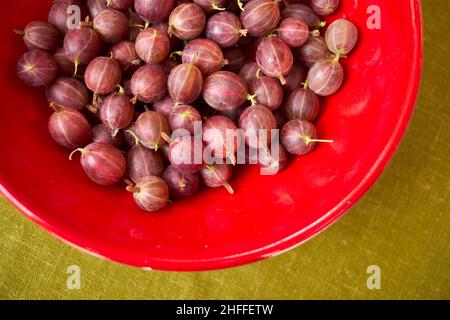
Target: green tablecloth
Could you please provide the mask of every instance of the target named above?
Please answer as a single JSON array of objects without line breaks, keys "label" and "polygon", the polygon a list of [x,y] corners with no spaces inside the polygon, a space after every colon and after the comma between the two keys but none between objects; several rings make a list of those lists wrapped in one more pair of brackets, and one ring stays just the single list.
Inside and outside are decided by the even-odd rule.
[{"label": "green tablecloth", "polygon": [[[4,199],[0,199],[0,298],[9,299],[35,298],[39,299],[122,298],[153,299],[286,299],[349,298],[353,299],[450,298],[450,94],[450,44],[445,32],[450,16],[450,1],[446,0],[423,1],[423,11],[425,23],[425,69],[419,103],[407,135],[393,161],[376,185],[355,208],[329,229],[304,245],[278,257],[254,264],[229,270],[201,273],[169,273],[139,270],[98,259],[72,248],[49,235],[27,220]],[[78,265],[81,269],[81,290],[68,290],[66,285],[68,265]],[[369,290],[366,285],[368,265],[378,265],[381,269],[381,290]]]}]

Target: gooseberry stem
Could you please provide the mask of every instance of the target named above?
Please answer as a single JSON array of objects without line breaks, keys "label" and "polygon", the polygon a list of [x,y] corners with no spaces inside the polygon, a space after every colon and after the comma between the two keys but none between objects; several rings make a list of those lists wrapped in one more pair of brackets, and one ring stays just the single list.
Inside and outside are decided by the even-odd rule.
[{"label": "gooseberry stem", "polygon": [[304,90],[305,88],[305,90],[309,88],[309,86],[307,82],[308,81],[306,81],[302,83],[303,87]]},{"label": "gooseberry stem", "polygon": [[121,94],[125,94],[125,89],[119,84],[118,83],[117,87],[119,90],[120,95]]},{"label": "gooseberry stem", "polygon": [[49,107],[53,109],[56,112],[58,112],[62,110],[64,108],[60,106],[59,105],[52,101],[51,103],[50,101]]},{"label": "gooseberry stem", "polygon": [[138,100],[138,95],[136,95],[129,101],[133,104],[136,104]]},{"label": "gooseberry stem", "polygon": [[220,11],[224,11],[227,9],[222,7],[217,6],[216,2],[217,1],[213,0],[211,4],[211,8],[214,10]]},{"label": "gooseberry stem", "polygon": [[278,37],[277,36],[276,31],[279,29],[277,29],[272,32],[264,36],[264,39],[268,40],[274,38]]},{"label": "gooseberry stem", "polygon": [[311,31],[310,34],[311,36],[316,37],[320,36],[320,31],[316,29],[316,30]]},{"label": "gooseberry stem", "polygon": [[137,23],[133,24],[130,24],[130,27],[133,28],[140,28],[142,29],[146,26],[139,24],[135,24]]},{"label": "gooseberry stem", "polygon": [[256,105],[257,103],[256,99],[257,95],[258,94],[252,94],[254,95],[248,94],[246,97],[246,99],[250,101],[252,105]]},{"label": "gooseberry stem", "polygon": [[182,56],[183,52],[184,51],[175,51],[170,54],[170,58],[175,59],[176,59],[175,56]]},{"label": "gooseberry stem", "polygon": [[25,32],[21,30],[13,29],[13,32],[18,35],[24,36],[25,34]]},{"label": "gooseberry stem", "polygon": [[101,104],[100,98],[101,99],[99,94],[95,93],[94,92],[92,100],[92,104],[98,111],[98,107],[100,103]]},{"label": "gooseberry stem", "polygon": [[259,79],[261,78],[261,69],[258,68],[256,72],[256,78]]},{"label": "gooseberry stem", "polygon": [[240,37],[246,37],[248,32],[248,29],[239,29],[237,32]]},{"label": "gooseberry stem", "polygon": [[228,182],[225,182],[223,186],[224,186],[227,191],[231,194],[234,194],[235,192],[234,190]]},{"label": "gooseberry stem", "polygon": [[79,61],[77,57],[74,61],[74,74],[72,75],[76,76],[77,74],[79,63]]},{"label": "gooseberry stem", "polygon": [[126,189],[128,192],[133,193],[138,193],[140,192],[140,188],[133,186],[127,186]]},{"label": "gooseberry stem", "polygon": [[244,8],[243,2],[242,4],[241,0],[237,0],[238,7],[239,7],[241,11],[242,11],[246,10]]},{"label": "gooseberry stem", "polygon": [[84,107],[90,112],[94,114],[97,114],[98,110],[98,108],[97,108],[91,104],[89,104]]},{"label": "gooseberry stem", "polygon": [[332,60],[333,64],[334,64],[338,63],[341,57],[339,51]]},{"label": "gooseberry stem", "polygon": [[306,145],[307,145],[313,142],[326,143],[334,143],[334,140],[317,139],[313,139],[311,138],[306,136],[302,136],[302,138],[304,141]]},{"label": "gooseberry stem", "polygon": [[79,148],[71,152],[69,156],[69,160],[73,160],[73,158],[74,154],[78,152],[82,153],[84,152],[84,148]]},{"label": "gooseberry stem", "polygon": [[134,65],[140,65],[142,61],[139,59],[133,59],[135,60],[131,60],[129,63],[129,64]]},{"label": "gooseberry stem", "polygon": [[162,131],[161,136],[167,143],[171,143],[172,141],[171,137],[167,134],[167,133],[163,132]]},{"label": "gooseberry stem", "polygon": [[232,153],[228,155],[228,157],[233,166],[236,166],[237,161],[236,156]]},{"label": "gooseberry stem", "polygon": [[185,189],[187,187],[187,183],[183,180],[181,180],[179,184],[180,189]]},{"label": "gooseberry stem", "polygon": [[318,28],[324,28],[326,26],[327,22],[326,21],[322,21],[318,24]]},{"label": "gooseberry stem", "polygon": [[[90,20],[89,16],[86,16],[85,20],[80,22],[80,26],[84,26],[93,27],[93,22],[90,22]],[[56,0],[55,2],[57,2]]]},{"label": "gooseberry stem", "polygon": [[334,140],[317,139],[307,139],[308,141],[313,142],[317,142],[330,143],[334,143]]},{"label": "gooseberry stem", "polygon": [[131,130],[126,130],[125,132],[130,134],[133,138],[135,142],[135,145],[139,145],[141,143],[139,139],[135,133],[136,132],[134,132]]},{"label": "gooseberry stem", "polygon": [[115,129],[113,130],[112,130],[111,134],[113,138],[115,138],[120,130],[121,129]]}]

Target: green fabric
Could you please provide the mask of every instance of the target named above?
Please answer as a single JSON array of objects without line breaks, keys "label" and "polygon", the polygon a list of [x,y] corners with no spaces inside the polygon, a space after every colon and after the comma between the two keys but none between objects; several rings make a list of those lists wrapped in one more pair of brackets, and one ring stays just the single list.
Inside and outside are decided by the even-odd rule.
[{"label": "green fabric", "polygon": [[[74,249],[49,235],[27,220],[4,199],[0,199],[0,298],[9,299],[35,298],[40,299],[96,299],[100,298],[175,299],[254,299],[289,299],[348,298],[353,299],[450,298],[450,147],[450,96],[448,92],[450,85],[450,46],[444,30],[450,18],[450,1],[446,0],[423,1],[426,53],[423,83],[419,102],[409,131],[393,161],[376,185],[354,209],[326,231],[303,245],[278,257],[254,264],[229,270],[201,273],[170,273],[139,270],[98,259]],[[69,265],[79,265],[81,269],[81,290],[68,290],[66,286],[67,277],[66,270]],[[369,265],[378,265],[381,269],[381,290],[369,290],[366,285],[368,275],[366,271]]]}]

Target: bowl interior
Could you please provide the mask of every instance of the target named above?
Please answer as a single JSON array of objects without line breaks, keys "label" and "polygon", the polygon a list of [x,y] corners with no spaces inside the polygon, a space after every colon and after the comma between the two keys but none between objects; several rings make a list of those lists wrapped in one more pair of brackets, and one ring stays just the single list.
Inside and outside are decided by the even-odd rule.
[{"label": "bowl interior", "polygon": [[130,265],[168,270],[200,270],[227,267],[250,262],[273,255],[307,239],[334,221],[359,199],[375,180],[396,148],[405,130],[412,111],[419,83],[422,57],[420,3],[414,0],[379,1],[381,13],[381,30],[370,30],[367,26],[369,0],[344,0],[338,13],[327,20],[346,16],[357,24],[361,35],[358,46],[350,56],[342,61],[346,74],[345,84],[337,95],[323,100],[323,109],[317,124],[320,137],[335,140],[333,144],[321,144],[314,152],[304,157],[292,160],[288,168],[276,176],[260,176],[258,167],[246,167],[238,169],[232,182],[237,194],[229,195],[225,189],[205,190],[191,200],[175,203],[157,214],[146,214],[135,207],[132,197],[121,186],[109,188],[100,187],[89,181],[77,161],[68,161],[68,152],[56,146],[48,134],[47,122],[51,112],[47,105],[43,89],[32,89],[22,84],[15,74],[16,62],[25,49],[20,38],[14,35],[12,28],[21,28],[31,20],[45,20],[51,2],[22,1],[2,1],[0,7],[5,14],[1,21],[0,80],[3,102],[0,111],[0,153],[0,190],[29,217],[58,236],[93,253]]}]

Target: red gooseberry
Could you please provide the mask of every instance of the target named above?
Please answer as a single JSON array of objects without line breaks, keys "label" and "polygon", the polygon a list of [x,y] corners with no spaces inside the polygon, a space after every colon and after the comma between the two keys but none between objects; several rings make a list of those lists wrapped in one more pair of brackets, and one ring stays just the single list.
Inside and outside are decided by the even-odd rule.
[{"label": "red gooseberry", "polygon": [[134,6],[137,13],[139,17],[148,23],[158,23],[166,21],[173,9],[175,4],[175,0],[134,0]]},{"label": "red gooseberry", "polygon": [[182,63],[184,64],[177,65],[171,72],[168,78],[167,84],[169,93],[173,100],[178,104],[189,104],[195,101],[201,94],[203,86],[203,76],[201,70],[197,66],[192,63]]},{"label": "red gooseberry", "polygon": [[16,33],[22,36],[26,47],[30,50],[36,49],[37,50],[52,51],[58,48],[60,41],[60,36],[58,30],[52,25],[46,22],[40,21],[34,21],[28,24],[27,24],[23,31],[15,30]]},{"label": "red gooseberry", "polygon": [[223,48],[227,48],[231,47],[235,45],[240,41],[240,37],[245,37],[247,34],[247,30],[242,28],[242,25],[239,18],[234,14],[230,12],[225,11],[225,12],[216,13],[208,19],[206,30],[206,37],[211,40],[215,42]]},{"label": "red gooseberry", "polygon": [[48,123],[49,132],[54,141],[59,145],[65,148],[70,149],[78,148],[86,145],[89,141],[91,137],[91,128],[85,117],[78,110],[71,108],[62,108],[53,103],[51,105],[55,112],[51,116]]},{"label": "red gooseberry", "polygon": [[72,29],[68,31],[64,39],[64,48],[66,52],[67,57],[74,63],[75,67],[75,75],[77,72],[78,66],[87,64],[96,57],[99,52],[101,48],[101,44],[100,40],[96,31],[91,28],[83,25],[80,29]]},{"label": "red gooseberry", "polygon": [[207,104],[213,108],[220,111],[227,110],[232,110],[241,107],[249,97],[247,86],[243,79],[234,73],[227,71],[219,71],[212,74],[206,78],[203,89],[203,97]]},{"label": "red gooseberry", "polygon": [[198,38],[191,41],[187,44],[182,52],[182,63],[192,63],[199,68],[202,73],[207,75],[220,70],[220,69],[229,62],[224,59],[223,53],[220,47],[213,41],[206,39]]},{"label": "red gooseberry", "polygon": [[158,150],[162,145],[166,143],[166,140],[164,139],[164,135],[170,135],[170,130],[169,125],[167,119],[161,114],[157,112],[153,111],[146,111],[140,115],[136,121],[135,126],[135,131],[136,135],[141,143],[146,147],[150,149]]},{"label": "red gooseberry", "polygon": [[45,51],[39,50],[30,50],[21,56],[17,64],[17,73],[20,79],[27,85],[34,87],[47,86],[51,84],[56,77],[58,71],[58,67],[53,57]]},{"label": "red gooseberry", "polygon": [[327,96],[331,95],[335,93],[339,90],[342,85],[344,77],[344,73],[343,69],[341,65],[338,61],[338,57],[332,59],[324,59],[320,60],[314,64],[311,68],[308,73],[307,79],[307,83],[310,89],[315,93],[320,96]]},{"label": "red gooseberry", "polygon": [[131,90],[134,96],[131,102],[135,103],[139,100],[145,103],[152,103],[161,99],[167,94],[167,75],[165,71],[162,67],[158,65],[149,64],[141,67],[134,73],[131,79]]},{"label": "red gooseberry", "polygon": [[320,103],[319,99],[316,94],[307,88],[296,88],[289,96],[285,102],[284,106],[284,110],[286,117],[290,120],[298,119],[302,120],[306,120],[310,122],[314,121],[318,115],[320,110]]},{"label": "red gooseberry", "polygon": [[307,24],[302,20],[295,17],[291,17],[289,18],[283,19],[278,29],[278,34],[279,38],[292,48],[301,46],[308,40],[309,36],[309,29]]},{"label": "red gooseberry", "polygon": [[108,57],[97,57],[89,63],[84,74],[84,77],[86,85],[90,90],[97,94],[108,94],[112,92],[117,88],[120,83],[122,79],[122,72],[119,63],[115,59]]},{"label": "red gooseberry", "polygon": [[285,124],[281,131],[280,137],[283,145],[290,154],[297,155],[304,155],[311,152],[315,147],[317,142],[330,143],[334,142],[331,140],[325,140],[317,139],[317,132],[313,124],[305,120],[294,119],[290,121]]},{"label": "red gooseberry", "polygon": [[166,33],[160,30],[153,28],[149,28],[142,31],[137,37],[135,45],[136,51],[140,58],[147,63],[152,64],[157,64],[163,61],[168,55],[170,51],[171,45],[169,37]]},{"label": "red gooseberry", "polygon": [[81,82],[73,78],[69,77],[61,77],[57,79],[52,85],[48,87],[46,92],[47,98],[49,103],[55,103],[62,107],[69,108],[73,108],[79,110],[83,109],[89,102],[89,94],[87,89],[85,85]]},{"label": "red gooseberry", "polygon": [[278,109],[281,105],[283,98],[283,89],[279,82],[274,78],[269,77],[265,76],[255,78],[251,84],[249,88],[250,93],[254,94],[255,96],[256,103],[264,105],[272,111]]},{"label": "red gooseberry", "polygon": [[171,165],[166,168],[162,178],[165,180],[168,185],[171,196],[176,199],[185,199],[190,197],[194,195],[199,190],[200,184],[200,176],[196,173],[191,173],[185,172],[178,170],[175,166]]},{"label": "red gooseberry", "polygon": [[135,186],[131,185],[127,186],[127,191],[132,192],[135,201],[138,206],[142,209],[149,212],[154,212],[159,210],[163,208],[168,205],[169,201],[169,189],[167,184],[162,178],[154,176],[149,176],[139,181]]},{"label": "red gooseberry", "polygon": [[357,42],[358,38],[358,31],[357,27],[353,23],[346,19],[338,19],[331,24],[328,28],[325,35],[325,39],[328,49],[335,54],[339,56],[344,56],[351,52],[355,46]]},{"label": "red gooseberry", "polygon": [[249,147],[253,148],[258,149],[266,147],[271,144],[272,136],[271,130],[277,128],[276,120],[272,112],[266,107],[262,105],[254,105],[247,108],[242,114],[239,120],[239,127],[244,130],[246,143]]},{"label": "red gooseberry", "polygon": [[228,164],[213,164],[204,166],[201,172],[202,181],[207,187],[214,188],[224,187],[230,194],[235,194],[234,190],[229,183],[229,181],[232,177],[233,173],[233,166]]},{"label": "red gooseberry", "polygon": [[169,30],[168,28],[169,35],[173,35],[180,39],[185,40],[191,40],[199,36],[203,31],[205,27],[206,23],[206,19],[204,11],[197,5],[193,3],[183,3],[174,8],[169,17]]},{"label": "red gooseberry", "polygon": [[310,3],[311,9],[317,14],[321,16],[327,16],[332,14],[338,9],[340,0],[311,0]]},{"label": "red gooseberry", "polygon": [[262,41],[258,46],[256,54],[256,61],[259,67],[264,74],[271,77],[277,77],[283,85],[286,83],[285,76],[291,71],[293,64],[293,58],[292,51],[286,43],[280,39],[276,38],[270,38]]},{"label": "red gooseberry", "polygon": [[115,9],[108,8],[101,11],[95,18],[93,22],[93,27],[95,31],[97,31],[102,41],[108,43],[114,43],[118,42],[127,38],[129,30],[129,21],[125,14]]},{"label": "red gooseberry", "polygon": [[280,20],[280,11],[278,7],[277,1],[271,0],[252,0],[246,3],[241,13],[240,17],[242,24],[251,36],[258,37],[263,36],[273,30],[277,27]]},{"label": "red gooseberry", "polygon": [[118,131],[127,127],[132,123],[135,111],[135,107],[130,101],[129,96],[125,94],[121,91],[122,92],[115,92],[111,94],[105,98],[100,106],[99,111],[99,117],[103,124],[112,130],[112,134],[113,136],[117,135]]}]

